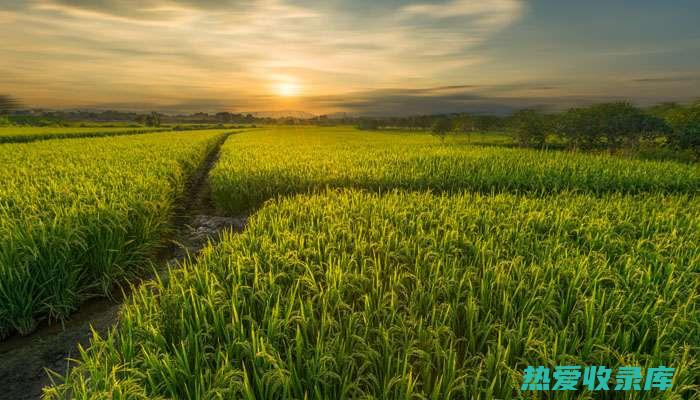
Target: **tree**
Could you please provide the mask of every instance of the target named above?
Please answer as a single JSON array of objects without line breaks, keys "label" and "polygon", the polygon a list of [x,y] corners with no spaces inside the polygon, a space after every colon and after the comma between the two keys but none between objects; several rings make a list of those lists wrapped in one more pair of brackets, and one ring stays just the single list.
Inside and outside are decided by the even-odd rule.
[{"label": "tree", "polygon": [[447,133],[453,130],[453,126],[452,121],[448,118],[444,116],[439,116],[434,122],[431,129],[431,133],[439,137],[442,142],[444,142]]},{"label": "tree", "polygon": [[520,110],[512,116],[510,126],[516,141],[523,146],[532,146],[543,147],[544,145],[549,126],[548,122],[545,116],[533,110]]},{"label": "tree", "polygon": [[670,113],[680,108],[684,108],[681,105],[675,102],[665,102],[660,104],[649,107],[645,110],[648,114],[663,118],[665,118]]},{"label": "tree", "polygon": [[635,146],[638,144],[640,138],[644,137],[649,138],[668,131],[668,127],[661,118],[645,113],[643,111],[627,102],[618,102],[600,104],[590,107],[592,127],[597,130],[605,141],[610,153],[614,153],[624,144]]},{"label": "tree", "polygon": [[[642,112],[636,115],[636,128],[640,130],[639,135],[636,140],[640,138],[653,141],[658,137],[667,137],[672,133],[672,129],[664,118]],[[634,142],[632,143],[636,145],[638,143]]]},{"label": "tree", "polygon": [[19,101],[12,97],[7,95],[0,95],[0,115],[7,114],[16,109],[20,106]]},{"label": "tree", "polygon": [[480,115],[478,116],[473,116],[474,126],[475,130],[482,132],[494,130],[501,130],[507,128],[506,118],[502,117],[486,115]]},{"label": "tree", "polygon": [[466,133],[468,136],[468,142],[471,142],[471,134],[475,129],[474,120],[467,114],[461,114],[455,122],[454,128],[456,132],[462,133]]},{"label": "tree", "polygon": [[594,116],[589,108],[573,108],[560,115],[556,123],[557,131],[566,141],[569,147],[574,150],[579,149],[590,149],[595,148],[598,144],[598,131],[596,127],[596,121]]},{"label": "tree", "polygon": [[689,106],[676,108],[667,114],[666,119],[671,128],[672,132],[669,136],[669,144],[682,149],[691,149],[700,155],[700,101]]},{"label": "tree", "polygon": [[217,112],[215,116],[216,120],[221,123],[228,123],[232,122],[233,118],[232,114],[228,112]]},{"label": "tree", "polygon": [[380,122],[375,119],[367,118],[363,118],[359,121],[358,125],[358,129],[363,130],[378,130],[379,128],[379,123]]},{"label": "tree", "polygon": [[143,123],[147,126],[152,127],[159,127],[161,124],[161,119],[159,114],[155,112],[151,112],[149,115],[145,116],[144,121]]}]

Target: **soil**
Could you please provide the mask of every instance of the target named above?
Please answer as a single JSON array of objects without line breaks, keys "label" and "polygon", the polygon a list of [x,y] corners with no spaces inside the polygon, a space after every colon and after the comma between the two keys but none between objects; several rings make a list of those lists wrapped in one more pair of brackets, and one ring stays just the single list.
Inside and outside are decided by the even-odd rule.
[{"label": "soil", "polygon": [[[103,336],[118,323],[119,309],[127,293],[116,296],[112,299],[98,298],[87,300],[68,321],[61,323],[42,323],[36,331],[27,336],[13,336],[0,343],[0,400],[25,400],[41,398],[42,388],[52,383],[53,374],[64,375],[72,364],[71,360],[79,358],[78,346],[87,347],[92,336],[92,330]],[[176,208],[173,231],[164,241],[164,245],[155,257],[163,267],[177,265],[189,256],[196,254],[209,243],[215,243],[223,230],[242,231],[248,219],[244,216],[233,218],[219,215],[213,203],[207,179],[208,173],[217,161],[222,140],[210,153],[202,166],[189,181],[186,192]]]}]

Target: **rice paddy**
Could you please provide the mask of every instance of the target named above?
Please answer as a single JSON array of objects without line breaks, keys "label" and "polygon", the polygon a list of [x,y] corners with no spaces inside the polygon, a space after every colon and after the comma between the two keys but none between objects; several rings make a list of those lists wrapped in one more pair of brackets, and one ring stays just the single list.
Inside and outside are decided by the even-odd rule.
[{"label": "rice paddy", "polygon": [[176,197],[182,194],[187,177],[197,168],[209,150],[224,137],[225,131],[202,131],[176,134],[152,134],[111,138],[64,140],[0,146],[0,234],[0,333],[30,332],[42,318],[63,319],[73,311],[84,297],[92,293],[109,294],[113,283],[134,275],[138,267],[145,267],[144,262],[168,225]]},{"label": "rice paddy", "polygon": [[525,365],[670,365],[677,368],[674,396],[697,394],[700,369],[698,354],[700,287],[700,206],[692,197],[655,195],[635,197],[614,194],[596,198],[579,194],[562,194],[546,197],[471,194],[445,195],[395,191],[381,195],[357,191],[332,191],[272,201],[256,213],[243,234],[226,236],[221,244],[208,250],[196,262],[170,274],[169,280],[142,289],[123,310],[121,326],[108,339],[95,338],[81,365],[70,374],[65,385],[51,389],[48,398],[194,398],[303,399],[383,398],[484,399],[516,397]]},{"label": "rice paddy", "polygon": [[228,212],[235,213],[254,208],[266,200],[281,195],[310,192],[327,187],[342,187],[361,188],[377,191],[395,188],[411,190],[426,190],[455,193],[466,190],[484,193],[510,192],[543,194],[571,191],[600,195],[604,193],[687,192],[697,193],[700,188],[700,167],[693,165],[635,160],[599,155],[552,152],[496,147],[466,146],[464,138],[441,144],[439,140],[427,134],[362,132],[346,128],[314,129],[274,129],[244,133],[231,138],[223,147],[221,159],[211,174],[212,187],[218,204]]},{"label": "rice paddy", "polygon": [[[169,272],[168,277],[140,287],[122,309],[120,324],[106,337],[95,336],[76,367],[44,393],[47,399],[81,398],[410,399],[479,399],[540,398],[541,393],[519,391],[526,365],[670,366],[676,368],[672,388],[664,392],[608,392],[615,398],[700,399],[700,203],[697,199],[700,171],[696,165],[642,161],[603,156],[470,146],[459,140],[446,143],[424,134],[361,132],[347,128],[275,128],[231,136],[223,146],[221,158],[209,175],[217,207],[230,214],[254,211],[243,234],[226,233],[219,244],[209,246],[197,259]],[[600,398],[601,392],[549,392],[548,398]]]},{"label": "rice paddy", "polygon": [[[228,233],[193,259],[135,290],[121,310],[120,322],[107,337],[95,336],[75,367],[44,392],[47,399],[129,398],[138,399],[194,398],[219,399],[471,399],[539,398],[543,393],[519,391],[527,365],[672,366],[676,371],[670,391],[609,392],[602,397],[628,398],[700,399],[700,362],[700,168],[695,164],[644,161],[612,156],[469,145],[462,136],[445,142],[426,134],[394,131],[364,132],[349,128],[275,127],[230,135],[208,179],[216,206],[226,215],[252,214],[243,233]],[[175,194],[221,132],[197,132],[184,134],[153,134],[111,139],[68,140],[59,148],[44,143],[13,145],[29,154],[12,154],[0,145],[0,162],[14,159],[13,186],[1,193],[0,232],[13,239],[0,247],[7,271],[28,271],[24,260],[41,260],[38,278],[0,281],[0,295],[15,294],[3,319],[17,330],[26,329],[37,315],[62,316],[69,310],[51,304],[76,304],[72,301],[49,302],[98,286],[103,290],[117,277],[126,278],[142,264],[166,224]],[[547,398],[600,398],[600,392],[548,392]],[[35,292],[16,289],[28,281]]]},{"label": "rice paddy", "polygon": [[165,131],[171,130],[167,127],[157,128],[152,127],[148,128],[123,127],[68,127],[64,128],[50,127],[0,127],[0,143],[6,143],[29,142],[40,140],[70,138],[96,137],[126,135]]}]

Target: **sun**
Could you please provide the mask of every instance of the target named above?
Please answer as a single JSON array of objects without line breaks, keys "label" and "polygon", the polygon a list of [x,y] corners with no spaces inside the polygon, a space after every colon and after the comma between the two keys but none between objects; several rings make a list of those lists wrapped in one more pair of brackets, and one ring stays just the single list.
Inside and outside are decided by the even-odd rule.
[{"label": "sun", "polygon": [[301,85],[297,83],[293,82],[279,82],[274,86],[274,90],[277,95],[283,97],[294,97],[299,95],[301,91]]}]

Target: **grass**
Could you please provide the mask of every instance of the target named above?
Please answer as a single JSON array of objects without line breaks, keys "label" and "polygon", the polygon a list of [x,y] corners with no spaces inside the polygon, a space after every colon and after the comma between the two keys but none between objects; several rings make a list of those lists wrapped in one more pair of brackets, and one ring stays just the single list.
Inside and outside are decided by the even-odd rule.
[{"label": "grass", "polygon": [[112,138],[81,139],[0,145],[0,249],[0,336],[11,332],[28,333],[44,318],[63,319],[90,293],[108,294],[114,283],[134,274],[158,242],[168,225],[176,198],[183,193],[186,180],[226,131],[219,130],[184,133],[162,133]]},{"label": "grass", "polygon": [[275,196],[311,192],[328,187],[352,187],[379,191],[395,188],[455,193],[466,190],[484,193],[510,192],[543,194],[572,191],[599,195],[612,192],[633,193],[656,192],[673,193],[698,192],[700,188],[700,166],[669,162],[642,161],[598,155],[463,145],[465,138],[451,140],[443,144],[436,138],[426,134],[391,132],[361,132],[347,128],[272,128],[264,131],[248,132],[230,138],[223,147],[221,159],[210,175],[215,199],[227,212],[237,213],[254,208],[266,200]]},{"label": "grass", "polygon": [[28,142],[40,140],[70,138],[95,137],[124,135],[166,131],[171,129],[166,127],[160,128],[138,128],[122,126],[123,127],[104,127],[96,126],[94,127],[0,127],[0,143],[7,143]]},{"label": "grass", "polygon": [[[393,191],[381,195],[355,191],[332,191],[271,201],[253,216],[244,234],[225,235],[221,244],[207,249],[197,261],[170,273],[169,280],[142,287],[122,310],[120,326],[105,338],[96,337],[63,383],[46,390],[47,398],[163,398],[328,399],[370,398],[385,399],[483,399],[516,397],[525,365],[669,365],[677,368],[672,392],[615,393],[616,398],[698,398],[700,377],[700,205],[692,195],[559,194],[548,196],[467,193],[454,195]],[[573,393],[571,398],[594,398],[592,393]]]}]

